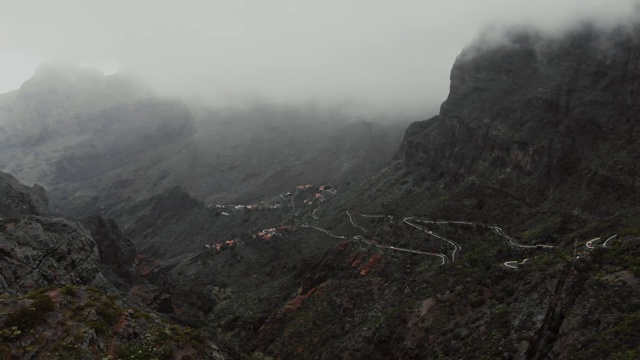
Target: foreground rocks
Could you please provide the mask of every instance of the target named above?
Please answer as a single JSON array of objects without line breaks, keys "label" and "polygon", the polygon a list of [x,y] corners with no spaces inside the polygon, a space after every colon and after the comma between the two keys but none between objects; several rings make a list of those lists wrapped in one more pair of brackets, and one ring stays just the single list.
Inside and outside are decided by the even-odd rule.
[{"label": "foreground rocks", "polygon": [[12,359],[131,358],[159,359],[190,358],[219,360],[224,359],[217,347],[201,332],[185,327],[170,324],[134,296],[127,295],[133,284],[141,281],[134,266],[136,247],[121,234],[115,222],[98,216],[85,218],[81,223],[59,218],[45,217],[47,200],[41,188],[24,186],[9,175],[0,172],[0,292],[0,358]]}]

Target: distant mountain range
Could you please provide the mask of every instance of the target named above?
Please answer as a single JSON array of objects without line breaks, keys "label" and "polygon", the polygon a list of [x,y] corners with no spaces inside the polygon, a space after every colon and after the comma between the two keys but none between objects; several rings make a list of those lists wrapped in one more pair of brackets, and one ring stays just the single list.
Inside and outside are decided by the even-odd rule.
[{"label": "distant mountain range", "polygon": [[68,214],[105,213],[179,184],[206,202],[253,201],[303,182],[342,184],[368,174],[390,160],[405,128],[402,118],[386,122],[354,121],[336,109],[322,109],[315,106],[295,107],[261,104],[239,109],[213,110],[158,96],[135,79],[122,75],[107,76],[69,64],[49,64],[41,67],[20,89],[0,96],[0,169],[11,173],[27,184],[39,183],[47,189],[54,210]]}]

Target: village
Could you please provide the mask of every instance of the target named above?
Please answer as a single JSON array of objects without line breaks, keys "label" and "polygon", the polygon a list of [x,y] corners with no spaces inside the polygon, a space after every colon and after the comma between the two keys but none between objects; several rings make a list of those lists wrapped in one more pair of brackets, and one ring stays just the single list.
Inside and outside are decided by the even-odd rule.
[{"label": "village", "polygon": [[[318,205],[334,197],[338,192],[329,186],[323,185],[318,186],[308,184],[296,186],[293,192],[278,195],[279,200],[247,205],[214,205],[217,209],[216,216],[232,216],[233,212],[244,211],[274,210],[285,208],[296,208],[296,203],[302,199],[302,205],[307,206]],[[296,232],[300,229],[295,226],[283,225],[264,229],[252,235],[252,239],[260,239],[268,241],[275,237],[280,237],[287,233]],[[241,244],[238,238],[203,245],[207,250],[218,253],[224,250],[230,250]],[[297,216],[300,212],[299,210],[295,215]],[[212,204],[206,207],[212,207]],[[281,198],[283,202],[279,201]]]}]

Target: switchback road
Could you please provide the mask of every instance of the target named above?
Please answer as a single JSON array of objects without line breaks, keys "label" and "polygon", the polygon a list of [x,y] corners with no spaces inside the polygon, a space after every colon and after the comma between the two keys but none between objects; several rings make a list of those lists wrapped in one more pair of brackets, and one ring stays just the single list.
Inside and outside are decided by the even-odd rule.
[{"label": "switchback road", "polygon": [[432,236],[444,241],[448,243],[454,247],[454,249],[451,255],[452,262],[455,262],[455,255],[457,251],[462,249],[462,247],[458,244],[453,241],[433,232],[425,229],[411,222],[414,218],[412,217],[408,217],[403,220],[406,224],[411,226]]}]

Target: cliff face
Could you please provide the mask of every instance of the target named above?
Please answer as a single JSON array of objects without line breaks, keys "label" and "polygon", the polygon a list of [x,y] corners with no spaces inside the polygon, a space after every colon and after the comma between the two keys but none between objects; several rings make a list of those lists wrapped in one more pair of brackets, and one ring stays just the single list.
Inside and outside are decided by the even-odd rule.
[{"label": "cliff face", "polygon": [[407,131],[399,153],[407,166],[430,180],[443,179],[448,182],[458,183],[473,176],[481,182],[515,193],[525,193],[530,203],[537,204],[553,198],[553,191],[568,189],[576,196],[571,202],[573,206],[603,210],[614,200],[630,204],[637,199],[638,182],[637,159],[640,148],[638,122],[640,110],[640,38],[637,28],[622,27],[605,32],[591,27],[584,27],[560,38],[552,39],[525,33],[513,33],[504,43],[488,45],[485,41],[469,47],[458,57],[451,73],[451,85],[449,97],[442,105],[440,114],[429,120],[412,124]]}]

